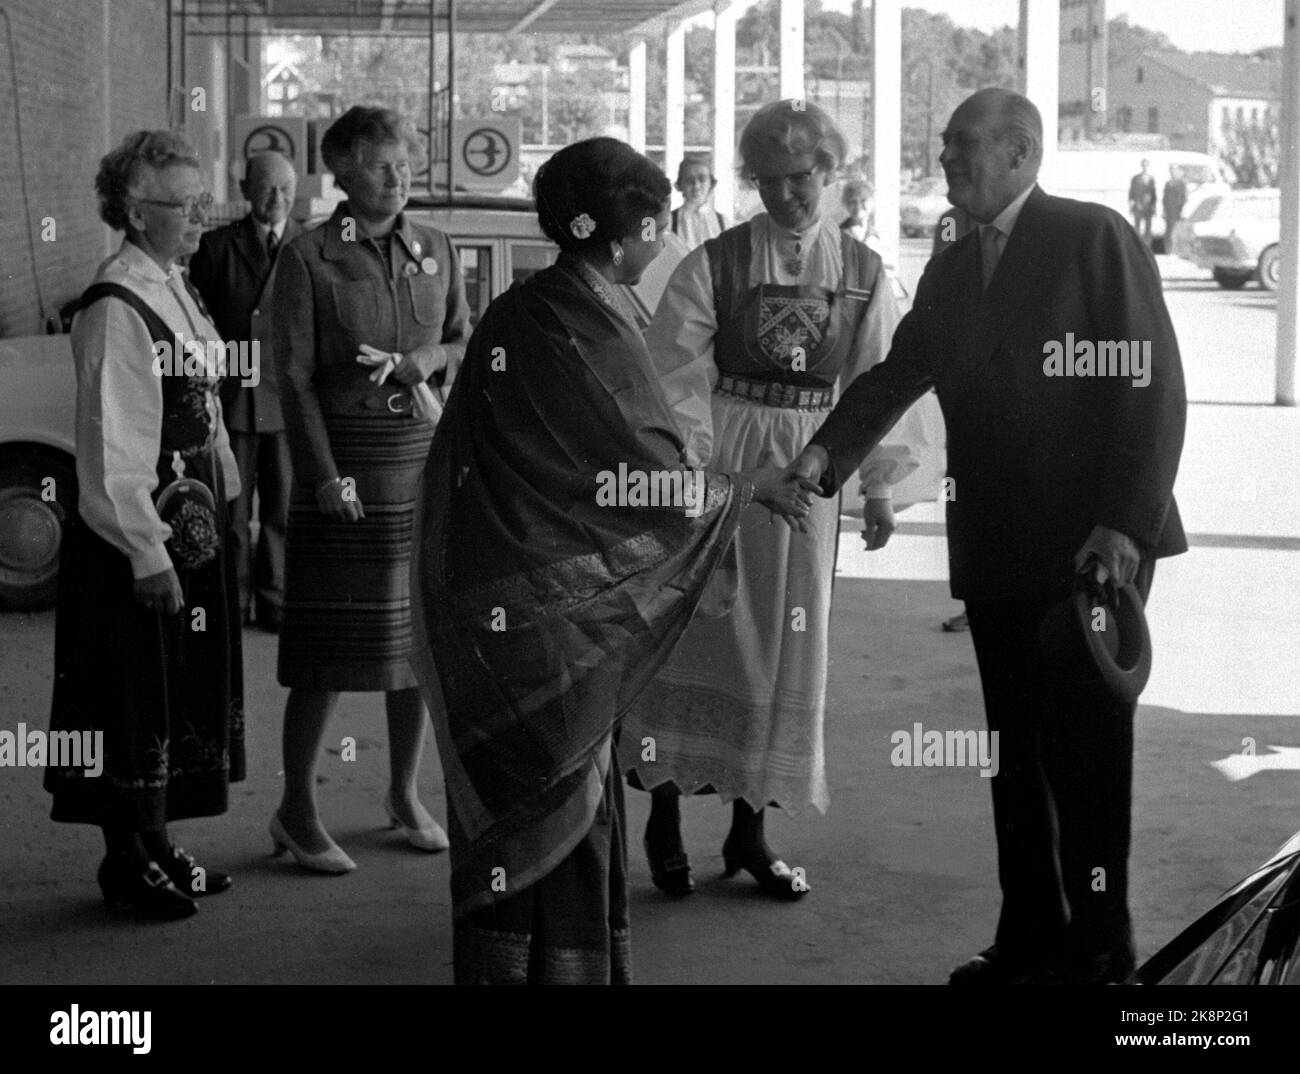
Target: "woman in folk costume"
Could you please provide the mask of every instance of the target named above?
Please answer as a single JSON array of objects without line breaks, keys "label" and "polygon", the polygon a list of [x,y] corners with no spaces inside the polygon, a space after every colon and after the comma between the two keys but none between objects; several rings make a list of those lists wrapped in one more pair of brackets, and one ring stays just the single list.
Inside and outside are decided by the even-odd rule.
[{"label": "woman in folk costume", "polygon": [[[846,155],[845,141],[821,109],[800,100],[765,105],[748,123],[740,139],[741,176],[756,186],[767,211],[693,250],[675,271],[646,337],[693,464],[726,470],[792,463],[832,407],[836,389],[884,358],[899,314],[879,256],[842,231],[820,195]],[[799,899],[809,888],[805,871],[788,868],[767,846],[762,811],[771,803],[793,812],[808,802],[823,813],[828,805],[823,736],[830,603],[838,534],[838,501],[814,500],[807,534],[794,533],[761,517],[746,517],[737,535],[738,587],[729,616],[694,620],[673,657],[638,699],[623,726],[633,786],[654,791],[645,845],[656,887],[683,896],[694,888],[680,832],[679,795],[712,791],[733,806],[732,827],[722,850],[728,876],[744,868],[777,898]],[[916,422],[909,417],[864,463],[861,472],[868,548],[883,547],[894,527],[889,486],[920,465],[910,444]]]},{"label": "woman in folk costume", "polygon": [[[416,639],[412,663],[429,700],[446,780],[451,848],[455,978],[458,983],[627,983],[630,979],[624,816],[616,727],[630,702],[667,657],[701,602],[710,576],[726,556],[746,504],[756,499],[803,529],[812,487],[771,466],[750,473],[687,471],[679,436],[640,331],[616,284],[634,284],[660,251],[668,221],[669,181],[648,159],[614,138],[593,138],[562,149],[539,169],[534,186],[540,225],[561,250],[557,264],[515,284],[492,303],[475,330],[423,473],[411,587]],[[666,477],[670,495],[646,501],[623,474]]]}]

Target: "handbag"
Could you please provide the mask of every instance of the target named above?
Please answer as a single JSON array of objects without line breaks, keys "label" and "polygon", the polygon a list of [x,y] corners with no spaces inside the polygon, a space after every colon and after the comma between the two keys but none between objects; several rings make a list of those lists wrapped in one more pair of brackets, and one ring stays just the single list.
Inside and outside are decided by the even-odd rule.
[{"label": "handbag", "polygon": [[173,451],[172,466],[175,479],[166,485],[157,496],[155,506],[161,520],[171,528],[172,534],[165,545],[177,570],[194,570],[214,560],[221,546],[217,520],[215,500],[209,488],[202,482],[185,476],[185,465],[179,451]]}]

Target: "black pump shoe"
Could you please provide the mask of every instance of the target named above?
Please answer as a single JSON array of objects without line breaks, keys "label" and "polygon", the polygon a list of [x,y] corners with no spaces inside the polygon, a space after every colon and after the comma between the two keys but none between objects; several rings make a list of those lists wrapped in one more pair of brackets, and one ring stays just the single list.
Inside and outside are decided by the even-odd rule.
[{"label": "black pump shoe", "polygon": [[810,889],[802,871],[793,871],[782,861],[775,859],[764,842],[742,846],[735,843],[730,834],[722,849],[726,877],[732,877],[742,869],[750,873],[766,893],[783,900],[794,901],[801,899]]},{"label": "black pump shoe", "polygon": [[643,844],[649,863],[653,883],[659,890],[670,896],[679,897],[691,894],[694,890],[694,883],[687,855],[683,850],[662,856],[655,854],[648,834],[644,839]]},{"label": "black pump shoe", "polygon": [[106,857],[99,869],[98,881],[108,907],[129,907],[148,917],[161,920],[172,920],[186,918],[197,912],[197,904],[174,884],[168,875],[157,863],[149,861],[142,870],[138,864],[130,861],[120,862]]},{"label": "black pump shoe", "polygon": [[[158,863],[181,893],[194,898],[225,892],[233,885],[232,877],[228,874],[199,866],[195,859],[180,848],[174,845],[170,847],[171,855],[167,858],[159,858]],[[194,871],[197,867],[203,871],[196,877]],[[203,883],[199,887],[200,877]]]}]

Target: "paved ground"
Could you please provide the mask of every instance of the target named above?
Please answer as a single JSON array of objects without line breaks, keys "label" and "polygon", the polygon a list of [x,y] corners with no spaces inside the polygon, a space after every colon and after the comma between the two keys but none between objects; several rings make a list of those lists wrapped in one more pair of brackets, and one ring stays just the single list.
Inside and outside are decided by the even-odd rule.
[{"label": "paved ground", "polygon": [[[688,901],[668,902],[652,888],[638,844],[648,798],[630,792],[635,972],[643,983],[916,983],[941,981],[952,964],[989,941],[998,904],[987,783],[972,769],[897,769],[890,764],[890,733],[911,727],[979,729],[983,716],[969,636],[941,634],[937,624],[957,609],[945,590],[942,524],[932,505],[918,505],[887,550],[867,557],[851,529],[844,534],[834,613],[827,751],[832,802],[829,815],[773,819],[770,839],[790,862],[806,867],[813,892],[798,905],[771,905],[746,881],[722,880],[720,853],[727,815],[709,798],[687,803],[685,831],[700,888]],[[1254,739],[1260,748],[1300,745],[1300,691],[1295,676],[1300,627],[1293,605],[1300,590],[1297,443],[1300,413],[1260,406],[1271,398],[1271,299],[1254,292],[1222,292],[1169,263],[1170,302],[1183,344],[1193,405],[1178,494],[1195,547],[1188,555],[1160,566],[1149,611],[1157,654],[1153,678],[1138,715],[1132,898],[1140,950],[1148,955],[1300,827],[1300,772],[1280,768],[1231,783],[1209,765]],[[180,843],[237,876],[237,886],[187,922],[145,926],[104,911],[93,880],[101,846],[96,831],[51,824],[38,770],[0,768],[0,983],[441,983],[451,979],[446,857],[421,855],[381,828],[386,738],[378,696],[346,695],[330,740],[353,734],[363,747],[352,764],[330,753],[322,761],[324,820],[361,868],[345,878],[316,877],[270,857],[265,826],[279,794],[279,730],[284,693],[274,682],[275,639],[251,630],[246,635],[250,778],[236,787],[228,816],[174,826]],[[53,617],[0,614],[0,728],[45,721],[48,708]],[[443,814],[440,770],[431,746],[424,765],[425,802]],[[914,244],[904,273],[920,264]]]}]

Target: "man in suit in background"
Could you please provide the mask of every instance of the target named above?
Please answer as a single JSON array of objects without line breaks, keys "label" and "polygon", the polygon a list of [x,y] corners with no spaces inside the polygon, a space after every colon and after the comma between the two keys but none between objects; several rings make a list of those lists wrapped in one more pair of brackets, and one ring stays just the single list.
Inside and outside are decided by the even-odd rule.
[{"label": "man in suit in background", "polygon": [[1150,162],[1144,158],[1141,162],[1141,171],[1132,177],[1130,184],[1129,203],[1135,230],[1149,245],[1151,241],[1151,225],[1157,204],[1157,191],[1155,179],[1150,172]]},{"label": "man in suit in background", "polygon": [[[238,376],[228,376],[220,388],[225,419],[244,489],[232,512],[231,526],[243,614],[273,633],[278,631],[283,612],[285,541],[291,485],[291,465],[276,377],[272,368],[265,304],[270,301],[273,268],[279,248],[300,233],[301,227],[289,217],[296,190],[296,176],[291,162],[278,152],[263,152],[249,159],[240,188],[251,209],[243,219],[204,234],[189,266],[189,276],[204,299],[216,327],[225,341],[258,341],[260,361],[256,385],[244,385]],[[258,496],[259,535],[255,552],[252,546],[250,525],[254,488]]]},{"label": "man in suit in background", "polygon": [[[1122,703],[1102,687],[1068,687],[1041,655],[1037,632],[1047,610],[1070,591],[1076,571],[1093,561],[1118,584],[1134,581],[1145,599],[1155,558],[1186,551],[1172,490],[1183,439],[1186,403],[1179,351],[1152,256],[1124,219],[1106,207],[1048,196],[1036,186],[1043,129],[1037,109],[1021,95],[996,88],[979,91],[957,108],[944,133],[943,163],[952,199],[979,227],[928,263],[911,311],[896,330],[888,359],[855,380],[794,466],[831,496],[921,392],[936,387],[947,425],[950,487],[947,520],[952,594],[966,602],[990,727],[999,734],[1000,770],[991,780],[1003,902],[994,945],[955,969],[952,984],[1121,981],[1131,977],[1136,959],[1127,899],[1134,705]],[[1099,375],[1082,344],[1122,343],[1134,353],[1123,369],[1114,348],[1103,368],[1123,375]]]}]

